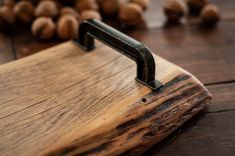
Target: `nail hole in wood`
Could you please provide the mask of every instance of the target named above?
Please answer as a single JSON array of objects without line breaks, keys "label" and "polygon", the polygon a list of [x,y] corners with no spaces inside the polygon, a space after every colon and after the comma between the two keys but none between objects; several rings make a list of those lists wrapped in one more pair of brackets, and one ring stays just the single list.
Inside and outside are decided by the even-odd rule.
[{"label": "nail hole in wood", "polygon": [[142,98],[142,102],[145,102],[143,103],[147,102],[147,99],[146,98]]}]

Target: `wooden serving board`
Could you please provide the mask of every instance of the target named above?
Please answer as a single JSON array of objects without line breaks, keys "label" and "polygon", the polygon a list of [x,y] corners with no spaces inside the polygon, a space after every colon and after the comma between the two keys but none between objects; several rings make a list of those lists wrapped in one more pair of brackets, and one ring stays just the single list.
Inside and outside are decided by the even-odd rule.
[{"label": "wooden serving board", "polygon": [[90,52],[84,52],[77,45],[70,41],[28,57],[0,66],[0,155],[34,156],[45,155],[51,156],[78,155],[103,155],[107,156],[120,155],[139,155],[171,133],[203,108],[207,104],[211,102],[211,96],[203,85],[192,75],[173,64],[168,62],[159,56],[155,56],[157,70],[156,78],[165,85],[160,89],[155,92],[134,80],[136,73],[136,64],[131,60],[112,49],[100,43],[96,44],[96,48]]}]

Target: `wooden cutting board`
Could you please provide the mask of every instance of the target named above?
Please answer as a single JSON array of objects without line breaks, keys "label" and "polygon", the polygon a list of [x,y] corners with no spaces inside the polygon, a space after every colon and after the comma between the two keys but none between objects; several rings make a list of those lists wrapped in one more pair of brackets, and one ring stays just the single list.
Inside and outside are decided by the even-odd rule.
[{"label": "wooden cutting board", "polygon": [[31,56],[6,64],[0,66],[0,155],[35,156],[48,155],[46,156],[82,155],[103,155],[107,156],[120,155],[139,155],[171,133],[211,102],[211,96],[206,89],[194,76],[182,69],[158,56],[154,55],[156,62],[156,79],[164,85],[159,90],[152,90],[135,80],[136,72],[136,64],[131,60],[107,46],[98,42],[95,49],[90,52],[86,52],[73,42],[70,41],[54,47],[40,52]]}]

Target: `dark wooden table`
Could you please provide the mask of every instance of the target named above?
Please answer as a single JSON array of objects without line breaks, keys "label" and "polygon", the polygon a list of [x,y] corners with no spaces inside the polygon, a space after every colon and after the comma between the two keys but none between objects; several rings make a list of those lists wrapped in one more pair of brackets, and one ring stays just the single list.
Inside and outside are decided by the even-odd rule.
[{"label": "dark wooden table", "polygon": [[[219,6],[222,14],[222,18],[219,24],[215,27],[211,29],[207,29],[198,24],[198,18],[191,18],[185,19],[182,25],[172,26],[165,26],[165,19],[162,13],[163,0],[152,0],[151,6],[145,15],[145,23],[136,29],[120,29],[124,32],[149,46],[152,51],[189,71],[195,75],[206,85],[213,95],[213,102],[207,108],[192,119],[180,129],[145,153],[146,156],[162,155],[180,155],[185,156],[189,155],[193,156],[204,155],[222,155],[231,156],[235,155],[235,9],[235,0],[210,0]],[[0,34],[0,64],[6,63],[15,59],[19,59],[43,49],[53,46],[62,41],[53,41],[42,43],[35,40],[30,34],[29,28],[19,28],[10,34],[6,35]]]}]

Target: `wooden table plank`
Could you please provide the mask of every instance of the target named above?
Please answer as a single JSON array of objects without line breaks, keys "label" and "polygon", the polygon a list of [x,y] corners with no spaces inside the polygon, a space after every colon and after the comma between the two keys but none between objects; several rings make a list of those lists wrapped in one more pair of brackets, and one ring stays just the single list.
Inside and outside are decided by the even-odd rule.
[{"label": "wooden table plank", "polygon": [[178,131],[178,133],[175,133],[166,139],[155,146],[143,155],[153,156],[157,156],[188,155],[194,156],[203,155],[207,155],[211,156],[220,155],[232,156],[235,152],[235,123],[234,125],[235,117],[235,83],[231,83],[229,84],[215,85],[208,87],[212,93],[214,97],[212,104],[207,107],[209,108],[202,112],[191,120]]},{"label": "wooden table plank", "polygon": [[21,58],[35,53],[44,49],[51,47],[60,43],[62,42],[56,39],[55,38],[49,41],[45,41],[43,42],[38,40],[34,37],[32,35],[29,27],[17,27],[19,28],[15,28],[14,37],[14,45],[16,50],[17,58]]},{"label": "wooden table plank", "polygon": [[171,142],[165,142],[165,145],[162,145],[163,148],[157,150],[151,149],[154,151],[149,151],[144,155],[153,156],[173,156],[171,155],[180,156],[188,155],[193,156],[203,155],[210,156],[220,156],[224,155],[229,156],[233,156],[235,152],[235,125],[233,121],[235,120],[235,111],[231,111],[229,112],[213,113],[205,115],[201,114],[201,120],[196,119],[196,121],[190,121],[190,123],[186,124],[179,135]]},{"label": "wooden table plank", "polygon": [[149,46],[152,51],[186,69],[194,74],[204,83],[215,83],[219,82],[235,80],[235,52],[234,54],[235,46],[235,36],[234,38],[235,30],[235,20],[230,22],[221,22],[216,28],[212,29],[206,29],[201,27],[197,25],[189,27],[184,27],[180,26],[176,27],[167,27],[163,29],[158,30],[144,31],[136,31],[128,34],[131,36],[144,43]]},{"label": "wooden table plank", "polygon": [[227,83],[229,84],[224,84],[208,86],[207,87],[211,92],[213,96],[213,104],[209,106],[207,112],[213,113],[225,111],[235,110],[235,83]]},{"label": "wooden table plank", "polygon": [[235,14],[234,10],[235,6],[235,1],[233,0],[225,0],[227,1],[221,0],[210,0],[211,3],[215,4],[219,7],[221,14],[222,19],[233,19],[235,18]]},{"label": "wooden table plank", "polygon": [[13,50],[11,45],[11,41],[10,38],[3,34],[0,34],[0,64],[1,64],[14,60]]}]

